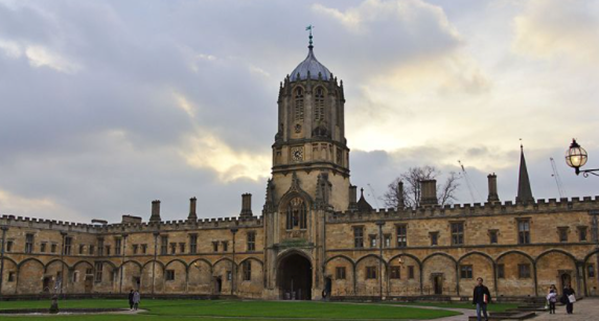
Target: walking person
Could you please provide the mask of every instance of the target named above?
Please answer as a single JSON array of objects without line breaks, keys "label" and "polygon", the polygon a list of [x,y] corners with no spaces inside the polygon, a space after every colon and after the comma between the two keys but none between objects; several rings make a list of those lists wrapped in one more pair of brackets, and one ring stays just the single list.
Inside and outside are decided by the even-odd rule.
[{"label": "walking person", "polygon": [[547,299],[549,307],[549,313],[551,314],[555,314],[555,305],[557,301],[557,291],[555,285],[551,285],[547,296]]},{"label": "walking person", "polygon": [[133,307],[136,312],[137,312],[140,301],[140,294],[138,290],[136,290],[133,295]]},{"label": "walking person", "polygon": [[575,291],[572,289],[570,284],[567,284],[563,291],[562,303],[566,304],[566,308],[567,314],[573,314],[573,305],[576,300],[575,295]]},{"label": "walking person", "polygon": [[477,286],[474,287],[473,294],[473,302],[476,306],[477,320],[482,321],[481,311],[484,316],[484,321],[488,321],[487,305],[491,300],[491,296],[489,290],[483,283],[483,279],[479,276],[477,279]]},{"label": "walking person", "polygon": [[130,310],[132,310],[134,305],[133,299],[134,297],[134,291],[135,290],[131,289],[128,295],[128,299],[130,307]]}]

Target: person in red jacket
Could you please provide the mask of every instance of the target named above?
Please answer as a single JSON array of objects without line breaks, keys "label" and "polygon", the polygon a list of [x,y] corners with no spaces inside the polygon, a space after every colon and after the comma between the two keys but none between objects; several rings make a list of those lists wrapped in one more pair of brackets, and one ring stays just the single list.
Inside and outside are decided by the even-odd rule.
[{"label": "person in red jacket", "polygon": [[485,321],[488,321],[487,305],[491,300],[491,296],[489,290],[483,283],[483,279],[479,276],[477,279],[478,284],[473,291],[473,302],[476,306],[477,318],[478,321],[482,321],[481,310],[484,315]]}]

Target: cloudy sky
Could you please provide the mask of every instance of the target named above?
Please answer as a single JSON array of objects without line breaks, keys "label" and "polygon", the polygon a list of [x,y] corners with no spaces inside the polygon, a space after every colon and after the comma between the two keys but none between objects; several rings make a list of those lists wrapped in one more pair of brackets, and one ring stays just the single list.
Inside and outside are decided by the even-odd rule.
[{"label": "cloudy sky", "polygon": [[599,112],[599,1],[576,0],[498,1],[462,0],[254,1],[52,1],[0,0],[0,213],[86,222],[95,217],[117,222],[124,213],[149,217],[151,199],[161,199],[163,219],[185,219],[189,197],[197,196],[200,217],[237,216],[242,192],[252,192],[254,214],[260,214],[271,163],[270,149],[276,129],[276,103],[279,83],[307,54],[306,24],[315,24],[315,54],[344,83],[346,96],[346,134],[351,152],[352,183],[367,188],[367,198],[376,206],[390,181],[411,166],[432,165],[446,173],[459,170],[457,161],[461,159],[472,182],[472,196],[463,177],[458,197],[463,204],[487,199],[486,174],[497,172],[501,199],[515,199],[520,138],[524,144],[535,198],[559,198],[549,158],[553,156],[567,196],[599,195],[599,178],[576,177],[564,163],[563,154],[573,136],[590,154],[589,166],[599,167]]}]

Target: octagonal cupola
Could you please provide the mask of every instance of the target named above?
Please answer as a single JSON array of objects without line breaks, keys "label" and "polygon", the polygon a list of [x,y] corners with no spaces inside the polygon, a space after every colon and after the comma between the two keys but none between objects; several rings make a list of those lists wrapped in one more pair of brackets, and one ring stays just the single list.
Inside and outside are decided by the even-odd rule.
[{"label": "octagonal cupola", "polygon": [[290,74],[290,80],[293,81],[311,79],[318,80],[316,79],[329,80],[331,77],[331,72],[322,64],[318,61],[314,54],[314,47],[310,39],[309,51],[307,56],[305,60],[300,63]]}]

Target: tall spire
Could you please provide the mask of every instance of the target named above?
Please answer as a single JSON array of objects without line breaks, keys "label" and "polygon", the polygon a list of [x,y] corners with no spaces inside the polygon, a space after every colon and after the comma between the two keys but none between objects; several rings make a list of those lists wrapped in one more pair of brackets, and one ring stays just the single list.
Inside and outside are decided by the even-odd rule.
[{"label": "tall spire", "polygon": [[521,150],[520,165],[519,172],[518,189],[518,193],[516,199],[516,203],[525,203],[534,202],[534,197],[533,197],[528,173],[524,154],[523,149],[522,143],[520,146]]},{"label": "tall spire", "polygon": [[309,45],[308,47],[311,51],[313,48],[313,40],[312,29],[315,27],[312,25],[310,25],[306,27],[307,32],[309,29]]}]

